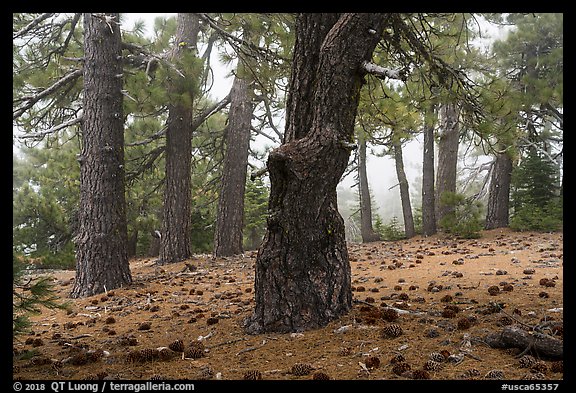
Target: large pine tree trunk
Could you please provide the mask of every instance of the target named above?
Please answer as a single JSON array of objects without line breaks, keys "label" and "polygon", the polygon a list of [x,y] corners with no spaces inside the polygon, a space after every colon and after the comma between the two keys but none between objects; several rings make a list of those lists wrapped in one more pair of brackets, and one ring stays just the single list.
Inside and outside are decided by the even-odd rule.
[{"label": "large pine tree trunk", "polygon": [[108,23],[103,16],[88,13],[84,15],[85,46],[83,120],[82,125],[82,150],[79,158],[80,166],[80,195],[79,226],[75,241],[77,245],[76,262],[76,277],[70,297],[76,298],[90,296],[128,284],[132,281],[128,260],[126,212],[124,188],[124,151],[122,93],[121,37],[118,22],[119,14],[106,14],[114,20]]},{"label": "large pine tree trunk", "polygon": [[251,123],[253,112],[252,98],[249,85],[250,80],[236,76],[230,93],[231,99],[230,108],[228,117],[229,121],[225,138],[226,148],[223,167],[214,241],[214,256],[228,256],[243,253],[244,200],[251,129]]},{"label": "large pine tree trunk", "polygon": [[[369,60],[379,38],[387,18],[380,14],[342,14],[332,26],[323,23],[337,18],[320,14],[305,14],[298,17],[293,65],[293,71],[301,73],[302,80],[313,81],[307,87],[303,87],[299,78],[292,77],[287,119],[290,119],[284,144],[269,154],[268,163],[271,185],[268,227],[256,261],[255,284],[255,310],[246,321],[246,329],[248,333],[301,331],[321,327],[349,311],[352,305],[350,267],[346,245],[344,222],[337,209],[336,187],[348,163],[360,90],[363,80],[362,61]],[[304,118],[299,118],[298,108],[305,111]],[[317,58],[317,64],[309,63],[313,55]],[[305,68],[301,66],[303,62],[309,65]]]},{"label": "large pine tree trunk", "polygon": [[[191,216],[191,160],[192,144],[191,146],[193,114],[192,102],[194,94],[190,87],[191,83],[186,81],[178,75],[174,74],[169,90],[170,94],[169,113],[167,123],[165,159],[165,182],[163,212],[163,224],[160,241],[159,264],[177,262],[189,258],[191,254],[190,244]],[[192,14],[178,14],[175,48],[172,55],[172,61],[177,61],[183,59],[187,53],[195,52],[199,26],[198,17]],[[186,78],[193,78],[193,75],[187,75]]]},{"label": "large pine tree trunk", "polygon": [[415,236],[415,230],[410,199],[409,186],[404,167],[402,149],[401,143],[399,141],[393,143],[395,166],[399,184],[403,215],[405,234],[406,238],[411,238]]},{"label": "large pine tree trunk", "polygon": [[485,229],[492,229],[504,227],[508,227],[509,223],[509,198],[511,181],[511,177],[513,165],[511,158],[507,153],[497,153],[492,170],[487,207],[487,212],[486,216]]},{"label": "large pine tree trunk", "polygon": [[360,197],[361,236],[364,243],[377,241],[380,240],[380,236],[374,231],[372,223],[372,215],[371,198],[367,176],[366,161],[366,141],[364,137],[359,138],[358,157],[359,193]]},{"label": "large pine tree trunk", "polygon": [[438,142],[438,158],[437,177],[435,186],[436,196],[435,194],[436,204],[436,217],[437,223],[441,222],[442,218],[448,214],[453,213],[454,210],[452,206],[446,206],[443,202],[441,198],[444,192],[456,193],[457,164],[458,158],[458,148],[460,132],[459,121],[459,112],[455,104],[450,103],[442,105],[442,112],[443,118],[440,136]]},{"label": "large pine tree trunk", "polygon": [[[435,210],[434,177],[434,127],[430,121],[424,128],[423,154],[422,191],[422,232],[423,236],[430,236],[437,233]],[[434,114],[434,108],[429,108],[429,112]]]}]

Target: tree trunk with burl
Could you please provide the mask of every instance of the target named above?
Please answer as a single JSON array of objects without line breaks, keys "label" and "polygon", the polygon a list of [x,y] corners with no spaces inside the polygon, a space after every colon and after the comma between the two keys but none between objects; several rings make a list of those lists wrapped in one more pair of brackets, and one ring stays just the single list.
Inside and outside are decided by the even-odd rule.
[{"label": "tree trunk with burl", "polygon": [[354,123],[364,74],[362,62],[369,60],[388,19],[384,14],[302,14],[298,16],[290,91],[287,103],[287,118],[284,144],[270,153],[267,163],[271,182],[267,231],[256,260],[255,285],[255,310],[246,321],[246,330],[250,333],[302,331],[321,327],[349,311],[352,307],[351,272],[346,244],[344,224],[337,207],[336,187],[347,166],[354,139]]}]

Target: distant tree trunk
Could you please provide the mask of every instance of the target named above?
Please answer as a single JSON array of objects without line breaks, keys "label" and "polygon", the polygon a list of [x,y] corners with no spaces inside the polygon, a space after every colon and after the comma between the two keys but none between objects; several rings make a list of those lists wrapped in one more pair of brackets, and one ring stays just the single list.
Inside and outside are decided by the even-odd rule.
[{"label": "distant tree trunk", "polygon": [[261,235],[260,237],[256,228],[252,228],[249,230],[248,239],[248,250],[253,250],[257,249],[260,244],[261,240]]},{"label": "distant tree trunk", "polygon": [[[297,19],[296,38],[293,61],[293,71],[299,73],[299,78],[291,77],[287,122],[287,137],[282,145],[269,154],[268,164],[271,186],[267,232],[258,253],[255,276],[255,308],[253,314],[245,321],[247,333],[302,331],[321,327],[349,311],[352,307],[351,274],[346,244],[344,222],[337,209],[336,187],[347,166],[354,132],[354,123],[364,74],[361,66],[363,61],[369,60],[388,18],[383,14],[368,13],[364,14],[344,14],[338,17],[320,14],[300,14]],[[300,82],[304,80],[314,82],[305,87]]]},{"label": "distant tree trunk", "polygon": [[128,239],[127,250],[128,254],[128,258],[131,258],[136,256],[137,252],[137,245],[139,232],[136,228],[129,236]]},{"label": "distant tree trunk", "polygon": [[497,153],[492,170],[489,189],[485,229],[493,229],[509,226],[509,203],[511,179],[513,164],[510,156],[506,153]]},{"label": "distant tree trunk", "polygon": [[157,257],[159,256],[160,244],[160,238],[153,235],[151,235],[150,243],[148,249],[147,256],[152,257]]},{"label": "distant tree trunk", "polygon": [[[426,124],[424,128],[423,157],[422,191],[422,234],[425,236],[430,236],[437,233],[435,210],[434,177],[434,126],[431,124]],[[429,111],[433,113],[435,108],[430,108]]]},{"label": "distant tree trunk", "polygon": [[226,147],[222,172],[221,184],[214,239],[214,255],[220,257],[241,254],[243,250],[244,200],[251,130],[251,122],[253,113],[252,94],[249,87],[250,82],[246,77],[241,78],[236,75],[230,94],[231,100],[225,141]]},{"label": "distant tree trunk", "polygon": [[121,53],[121,39],[119,25],[119,14],[105,14],[112,18],[112,22],[107,22],[104,17],[98,17],[94,14],[86,13],[84,17],[84,91],[82,133],[82,151],[79,157],[80,167],[80,195],[79,226],[75,241],[77,245],[76,262],[76,276],[70,296],[76,298],[95,295],[131,283],[132,279],[128,263],[127,242],[126,205],[124,190],[124,136],[122,98],[122,78],[117,76],[122,74]]},{"label": "distant tree trunk", "polygon": [[[191,254],[190,244],[191,218],[191,162],[192,148],[191,144],[193,113],[192,102],[194,94],[192,90],[180,75],[174,74],[169,91],[171,101],[169,105],[169,115],[167,121],[165,160],[165,182],[163,212],[163,225],[161,233],[159,259],[160,264],[177,262],[189,258]],[[192,14],[178,14],[175,46],[172,55],[172,60],[177,61],[184,58],[185,53],[195,52],[199,26],[198,17]],[[193,78],[193,75],[186,75],[185,78]]]},{"label": "distant tree trunk", "polygon": [[442,124],[440,136],[438,142],[438,162],[435,189],[436,193],[435,197],[436,201],[436,216],[437,224],[439,224],[444,216],[453,212],[453,207],[444,205],[442,202],[441,197],[445,192],[456,193],[457,166],[458,156],[458,148],[460,132],[459,121],[459,112],[455,104],[450,103],[442,105]]},{"label": "distant tree trunk", "polygon": [[409,191],[409,186],[404,168],[401,142],[397,141],[393,143],[394,158],[400,190],[400,194],[402,206],[405,234],[406,238],[410,238],[414,237],[416,233],[415,230]]},{"label": "distant tree trunk", "polygon": [[361,234],[363,243],[373,242],[380,240],[380,236],[374,231],[372,223],[372,216],[371,199],[367,175],[366,164],[366,141],[364,137],[359,138],[358,159],[359,187],[360,202]]}]

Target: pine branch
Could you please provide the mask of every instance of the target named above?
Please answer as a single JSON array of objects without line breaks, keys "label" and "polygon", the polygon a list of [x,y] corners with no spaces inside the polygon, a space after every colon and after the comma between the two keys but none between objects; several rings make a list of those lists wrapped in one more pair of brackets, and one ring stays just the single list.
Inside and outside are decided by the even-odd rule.
[{"label": "pine branch", "polygon": [[272,62],[273,63],[278,60],[285,62],[289,60],[270,50],[256,45],[243,39],[237,37],[229,33],[222,28],[210,17],[204,13],[198,13],[197,16],[204,21],[211,27],[233,47],[237,53],[244,53],[250,55],[250,53],[245,53],[242,48],[248,48],[264,57],[264,59]]},{"label": "pine branch", "polygon": [[46,136],[54,133],[64,128],[80,123],[82,120],[82,115],[77,117],[69,120],[47,130],[31,133],[24,134],[18,137],[21,140],[25,139],[29,139],[42,140]]},{"label": "pine branch", "polygon": [[202,113],[193,120],[192,125],[192,130],[197,129],[207,118],[221,110],[229,104],[231,100],[230,94],[229,94],[217,103],[210,107],[205,109]]},{"label": "pine branch", "polygon": [[155,162],[161,155],[165,151],[165,146],[159,146],[148,153],[143,157],[138,158],[139,160],[144,161],[135,171],[130,172],[126,173],[126,182],[130,183],[134,180],[141,174],[152,167]]},{"label": "pine branch", "polygon": [[125,144],[125,146],[136,146],[145,145],[163,136],[167,131],[168,127],[164,126],[158,131],[152,135],[148,138],[141,141],[138,141]]},{"label": "pine branch", "polygon": [[66,75],[50,86],[43,90],[33,95],[23,97],[17,100],[19,102],[25,102],[23,105],[13,112],[13,121],[19,117],[27,110],[34,106],[37,102],[70,83],[74,82],[77,79],[82,75],[83,71],[82,69],[78,69],[73,71]]},{"label": "pine branch", "polygon": [[263,136],[267,138],[276,144],[280,145],[280,142],[271,136],[260,130],[252,126],[251,129],[253,131],[258,134]]},{"label": "pine branch", "polygon": [[43,21],[53,16],[55,14],[53,13],[44,13],[39,16],[33,20],[26,26],[20,30],[14,33],[13,34],[13,39],[15,39],[21,37],[25,35]]}]

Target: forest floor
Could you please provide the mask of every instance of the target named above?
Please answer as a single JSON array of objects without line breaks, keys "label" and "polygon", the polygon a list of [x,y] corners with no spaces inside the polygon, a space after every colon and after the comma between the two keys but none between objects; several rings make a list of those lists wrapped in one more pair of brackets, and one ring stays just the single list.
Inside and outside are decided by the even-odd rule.
[{"label": "forest floor", "polygon": [[[165,266],[155,266],[151,258],[130,260],[134,284],[99,295],[82,299],[67,299],[74,275],[73,271],[52,272],[58,295],[70,302],[70,310],[46,310],[34,318],[33,333],[13,338],[13,378],[26,380],[99,379],[139,380],[208,379],[237,380],[260,373],[261,379],[278,380],[310,379],[325,376],[339,380],[405,380],[419,377],[442,380],[503,378],[509,380],[526,379],[563,380],[562,367],[551,359],[542,359],[532,368],[519,361],[520,348],[497,349],[487,346],[483,339],[512,323],[525,327],[539,325],[545,320],[563,321],[563,234],[520,232],[501,229],[482,232],[482,238],[461,240],[444,235],[389,242],[349,245],[354,303],[350,313],[320,329],[301,333],[246,335],[241,324],[254,308],[253,285],[256,251],[232,258],[213,258],[209,255],[197,255],[186,261]],[[380,334],[385,325],[397,324],[404,333],[395,338],[385,338]],[[396,320],[389,322],[382,318],[382,310],[392,306],[399,314]],[[293,366],[298,363],[312,365],[313,371],[302,376]],[[559,328],[547,333],[561,340],[563,329]],[[393,361],[403,355],[404,373]],[[193,351],[193,342],[202,342],[204,351]],[[490,286],[499,286],[499,293],[492,295],[488,292]],[[437,358],[440,351],[453,357]],[[455,314],[445,311],[446,306],[454,308]],[[157,351],[160,346],[177,349]],[[436,363],[428,362],[431,356],[436,357]],[[22,356],[32,350],[35,356]]]}]

